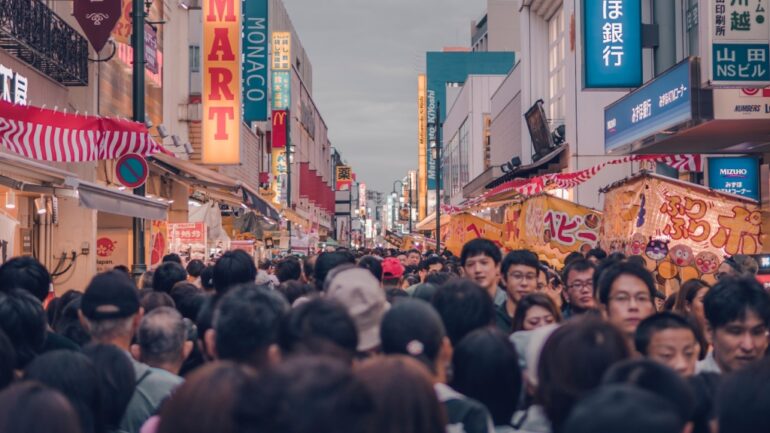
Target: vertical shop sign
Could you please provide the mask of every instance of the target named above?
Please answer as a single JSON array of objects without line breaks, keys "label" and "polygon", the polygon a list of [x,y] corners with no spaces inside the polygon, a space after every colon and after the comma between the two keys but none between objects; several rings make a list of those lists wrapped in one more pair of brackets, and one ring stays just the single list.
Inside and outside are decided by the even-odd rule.
[{"label": "vertical shop sign", "polygon": [[752,87],[762,87],[770,84],[770,23],[767,9],[769,0],[710,0],[710,24],[708,29],[711,40],[711,84]]},{"label": "vertical shop sign", "polygon": [[273,149],[278,149],[285,148],[287,143],[287,132],[288,112],[285,110],[274,110],[272,113],[272,145]]},{"label": "vertical shop sign", "polygon": [[643,80],[642,73],[641,0],[583,0],[583,38],[584,88],[629,88],[641,86]]},{"label": "vertical shop sign", "polygon": [[271,70],[276,71],[291,71],[291,32],[272,32],[272,66]]},{"label": "vertical shop sign", "polygon": [[426,152],[427,156],[426,160],[427,184],[427,190],[436,189],[436,162],[432,154],[431,148],[437,144],[436,142],[438,134],[439,120],[440,113],[437,112],[436,95],[435,90],[427,90],[427,104],[426,108],[427,122],[427,147]]},{"label": "vertical shop sign", "polygon": [[272,71],[272,110],[286,110],[289,108],[290,100],[290,73],[287,71]]},{"label": "vertical shop sign", "polygon": [[268,83],[268,0],[243,0],[242,4],[243,8],[243,31],[242,40],[243,62],[242,66],[243,82],[243,118],[246,123],[254,121],[266,121],[268,117],[267,97]]},{"label": "vertical shop sign", "polygon": [[203,100],[202,139],[203,145],[202,160],[203,164],[238,164],[240,160],[241,82],[240,78],[241,2],[234,0],[203,0],[203,45],[202,49],[203,65]]},{"label": "vertical shop sign", "polygon": [[421,73],[418,77],[418,174],[417,191],[418,213],[418,221],[424,219],[426,214],[426,204],[425,200],[427,187],[427,108],[426,81],[426,75]]}]

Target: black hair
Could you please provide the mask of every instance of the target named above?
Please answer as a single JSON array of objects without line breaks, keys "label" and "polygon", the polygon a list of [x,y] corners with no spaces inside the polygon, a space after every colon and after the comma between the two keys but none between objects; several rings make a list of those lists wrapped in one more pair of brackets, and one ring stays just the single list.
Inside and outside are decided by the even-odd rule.
[{"label": "black hair", "polygon": [[130,269],[125,265],[117,265],[113,267],[114,272],[115,271],[119,271],[123,273],[128,277],[131,278],[131,276]]},{"label": "black hair", "polygon": [[152,286],[153,290],[158,292],[169,293],[176,283],[187,279],[187,272],[182,266],[182,265],[173,261],[169,261],[161,264],[154,272]]},{"label": "black hair", "polygon": [[649,292],[651,302],[653,302],[656,289],[652,275],[648,270],[636,264],[625,262],[617,262],[612,265],[602,272],[599,278],[597,289],[599,301],[606,306],[609,303],[609,299],[612,286],[617,279],[623,275],[628,275],[636,277],[644,283]]},{"label": "black hair", "polygon": [[0,291],[6,292],[13,289],[23,289],[30,293],[41,302],[45,300],[50,292],[51,278],[49,273],[45,267],[37,260],[31,257],[26,256],[12,258],[0,266]]},{"label": "black hair", "polygon": [[114,345],[104,344],[91,344],[83,348],[83,352],[92,362],[95,368],[101,392],[101,409],[106,430],[115,430],[119,429],[122,418],[134,392],[136,379],[134,369],[130,360],[123,351]]},{"label": "black hair", "polygon": [[12,385],[0,393],[0,432],[29,433],[47,432],[54,433],[83,433],[83,429],[79,424],[78,415],[66,397],[59,392],[37,382],[31,381],[23,381]]},{"label": "black hair", "polygon": [[37,381],[59,391],[67,398],[78,413],[82,428],[84,433],[98,433],[103,431],[102,404],[99,380],[94,363],[85,355],[81,353],[67,350],[55,350],[41,355],[34,359],[25,370],[25,379]]},{"label": "black hair", "polygon": [[642,256],[638,255],[630,255],[626,260],[627,262],[634,263],[643,267],[646,267],[646,262],[644,258]]},{"label": "black hair", "polygon": [[569,264],[576,260],[581,260],[586,258],[580,252],[574,251],[572,252],[571,252],[565,257],[564,262],[565,267],[570,265]]},{"label": "black hair", "polygon": [[182,316],[191,320],[195,320],[205,300],[205,296],[204,292],[193,284],[188,282],[178,282],[171,290],[170,295],[173,300],[177,310],[182,314]]},{"label": "black hair", "polygon": [[214,274],[214,266],[211,265],[207,266],[201,271],[200,278],[201,287],[207,291],[211,291],[215,289],[213,276]]},{"label": "black hair", "polygon": [[605,260],[613,261],[617,262],[618,261],[622,261],[626,260],[626,256],[624,253],[618,252],[614,252],[610,254],[609,254]]},{"label": "black hair", "polygon": [[173,298],[168,293],[164,292],[149,291],[141,294],[140,303],[145,313],[149,312],[160,307],[167,307],[176,308]]},{"label": "black hair", "polygon": [[14,289],[6,292],[0,292],[0,330],[4,331],[16,350],[16,369],[22,369],[42,350],[46,336],[46,316],[41,303],[28,291],[20,289]]},{"label": "black hair", "polygon": [[187,273],[191,276],[196,278],[200,276],[202,271],[206,266],[202,260],[198,259],[193,259],[187,264],[186,269]]},{"label": "black hair", "polygon": [[503,258],[501,266],[501,275],[503,280],[507,279],[507,273],[511,266],[517,265],[521,265],[533,268],[536,272],[536,275],[539,275],[541,271],[541,266],[537,256],[532,252],[528,250],[514,250],[510,252]]},{"label": "black hair", "polygon": [[216,350],[219,358],[252,364],[256,367],[265,367],[268,348],[277,341],[280,322],[283,316],[288,310],[288,306],[285,300],[275,292],[257,288],[254,283],[234,287],[224,296],[219,303],[214,314],[214,328],[216,332]]},{"label": "black hair", "polygon": [[290,280],[279,285],[278,290],[288,301],[289,305],[293,305],[296,300],[301,297],[315,293],[315,287],[297,280]]},{"label": "black hair", "polygon": [[439,286],[432,283],[423,283],[417,285],[414,289],[412,296],[413,297],[430,303]]},{"label": "black hair", "polygon": [[325,252],[320,254],[316,260],[314,271],[314,282],[318,291],[322,292],[326,278],[329,272],[338,266],[344,264],[355,264],[355,260],[340,252]]},{"label": "black hair", "polygon": [[562,272],[561,278],[565,285],[565,287],[568,283],[568,277],[571,272],[584,272],[590,270],[596,271],[596,266],[588,260],[581,258],[577,258],[577,259],[570,261],[565,267]]},{"label": "black hair", "polygon": [[407,257],[410,254],[417,253],[415,254],[421,255],[421,253],[418,249],[414,249],[414,248],[406,252]]},{"label": "black hair", "polygon": [[78,296],[73,296],[63,307],[58,317],[52,326],[56,333],[72,341],[82,347],[91,341],[91,335],[84,327],[80,320],[79,314],[81,301],[83,293],[77,292]]},{"label": "black hair", "polygon": [[516,349],[507,336],[495,328],[489,327],[474,331],[463,338],[454,350],[452,359],[453,377],[451,385],[457,391],[485,405],[489,411],[496,426],[509,425],[518,402],[522,388],[523,378]]},{"label": "black hair", "polygon": [[16,367],[16,355],[15,350],[11,341],[4,332],[0,329],[0,391],[12,383],[15,376],[14,372]]},{"label": "black hair", "polygon": [[561,322],[562,316],[558,308],[548,295],[538,292],[530,293],[522,297],[517,304],[513,318],[512,331],[515,332],[524,330],[524,322],[526,317],[526,313],[533,307],[538,306],[548,310],[553,316],[555,323]]},{"label": "black hair", "polygon": [[421,361],[434,372],[435,364],[438,359],[446,332],[442,319],[435,309],[428,303],[418,299],[405,299],[393,305],[391,309],[384,315],[380,328],[381,347],[384,354],[400,354],[409,355]]},{"label": "black hair", "polygon": [[669,329],[685,329],[691,331],[696,342],[698,342],[698,332],[696,326],[683,316],[672,312],[661,312],[646,318],[639,323],[635,333],[635,347],[638,352],[646,356],[651,339],[657,333]]},{"label": "black hair", "polygon": [[458,343],[460,339],[474,330],[491,324],[495,316],[494,304],[489,294],[475,282],[467,279],[453,279],[437,290],[432,299],[432,304],[441,317],[449,337],[453,345]]},{"label": "black hair", "polygon": [[607,257],[607,253],[602,249],[597,247],[590,250],[586,253],[586,259],[593,257],[600,261],[605,259]]},{"label": "black hair", "polygon": [[735,320],[744,320],[748,311],[752,311],[756,313],[766,326],[770,326],[770,295],[765,291],[760,283],[753,277],[735,278],[726,277],[722,279],[708,291],[703,301],[705,315],[712,329],[720,328]]},{"label": "black hair", "polygon": [[717,373],[704,372],[687,378],[688,384],[693,392],[695,399],[694,411],[692,419],[693,423],[693,429],[692,433],[712,433],[711,424],[716,418],[715,402],[716,400],[718,389],[721,383],[722,375]]},{"label": "black hair", "polygon": [[424,283],[434,284],[437,288],[445,284],[452,279],[457,277],[453,274],[448,272],[437,272],[426,275]]},{"label": "black hair", "polygon": [[223,295],[232,287],[241,284],[255,282],[257,271],[253,258],[249,254],[242,250],[232,250],[226,252],[219,258],[214,266],[213,277],[214,287],[218,295]]},{"label": "black hair", "polygon": [[358,267],[364,268],[370,271],[379,282],[382,282],[383,278],[383,271],[381,261],[377,258],[373,256],[369,255],[361,258],[358,263]]},{"label": "black hair", "polygon": [[314,256],[305,256],[303,260],[303,272],[305,276],[307,281],[311,281],[314,276]]},{"label": "black hair", "polygon": [[388,303],[392,304],[400,301],[409,297],[409,293],[400,288],[396,287],[392,287],[385,289],[386,299]]},{"label": "black hair", "polygon": [[491,240],[483,238],[479,238],[466,242],[463,246],[461,253],[460,261],[462,266],[465,266],[467,259],[478,256],[487,256],[493,259],[495,264],[499,264],[502,259],[502,254],[499,247],[492,242]]},{"label": "black hair", "polygon": [[432,265],[439,264],[443,267],[446,263],[444,259],[440,256],[432,255],[420,261],[418,265],[418,270],[422,271],[423,270],[428,270]]},{"label": "black hair", "polygon": [[720,388],[716,408],[717,406],[720,433],[765,433],[770,423],[770,386],[770,361],[763,359],[725,378]]},{"label": "black hair", "polygon": [[632,359],[619,362],[611,367],[605,374],[602,381],[603,384],[629,384],[651,392],[668,401],[677,411],[682,420],[690,420],[694,413],[694,395],[683,378],[671,368],[650,359]]},{"label": "black hair", "polygon": [[293,256],[289,256],[278,262],[276,266],[275,274],[279,282],[281,283],[292,280],[299,280],[302,275],[302,268],[299,259]]},{"label": "black hair", "polygon": [[315,298],[292,309],[282,320],[280,330],[278,342],[283,354],[288,355],[309,354],[324,354],[339,357],[347,362],[351,362],[356,352],[358,344],[358,336],[355,324],[345,307],[333,300],[322,298]]},{"label": "black hair", "polygon": [[182,263],[181,257],[178,254],[174,253],[171,253],[164,255],[161,261],[163,263],[172,262],[181,265]]}]

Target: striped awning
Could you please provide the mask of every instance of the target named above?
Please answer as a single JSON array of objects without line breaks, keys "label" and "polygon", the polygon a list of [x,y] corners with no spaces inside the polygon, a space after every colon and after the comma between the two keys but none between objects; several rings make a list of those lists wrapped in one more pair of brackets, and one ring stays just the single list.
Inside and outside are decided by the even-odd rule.
[{"label": "striped awning", "polygon": [[8,150],[35,160],[65,162],[80,162],[115,159],[126,154],[133,153],[145,156],[167,151],[152,139],[145,125],[127,120],[67,113],[31,106],[18,105],[0,101],[0,144]]}]

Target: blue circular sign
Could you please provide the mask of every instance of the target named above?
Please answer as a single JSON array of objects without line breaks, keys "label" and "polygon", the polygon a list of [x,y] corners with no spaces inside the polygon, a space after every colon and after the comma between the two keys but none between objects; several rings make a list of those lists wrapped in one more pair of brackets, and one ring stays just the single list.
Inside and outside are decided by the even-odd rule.
[{"label": "blue circular sign", "polygon": [[116,176],[119,182],[128,188],[136,188],[144,184],[147,179],[149,171],[147,161],[143,156],[136,154],[126,154],[119,158],[116,164]]}]

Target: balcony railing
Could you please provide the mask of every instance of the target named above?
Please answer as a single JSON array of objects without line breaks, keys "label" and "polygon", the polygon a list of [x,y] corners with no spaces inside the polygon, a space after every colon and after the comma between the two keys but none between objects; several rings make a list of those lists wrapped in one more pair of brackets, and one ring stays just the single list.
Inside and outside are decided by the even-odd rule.
[{"label": "balcony railing", "polygon": [[0,0],[0,47],[21,60],[27,63],[61,84],[68,86],[86,86],[88,82],[88,45],[87,40],[39,0]]}]

